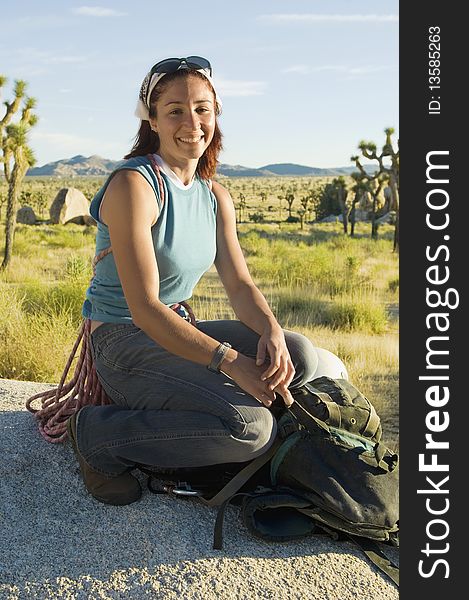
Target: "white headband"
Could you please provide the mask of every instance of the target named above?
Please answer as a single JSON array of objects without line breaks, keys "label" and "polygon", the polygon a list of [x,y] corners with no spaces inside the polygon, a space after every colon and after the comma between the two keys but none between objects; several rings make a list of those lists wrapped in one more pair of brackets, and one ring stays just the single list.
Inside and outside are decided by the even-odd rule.
[{"label": "white headband", "polygon": [[[150,71],[143,81],[140,89],[138,102],[134,113],[139,119],[149,121],[150,118],[149,113],[149,101],[153,90],[156,85],[167,73],[154,73],[152,76]],[[205,69],[196,69],[199,73],[203,74],[206,79],[210,82],[215,93],[215,98],[219,113],[222,107],[222,102],[216,91],[212,78]],[[189,68],[185,65],[181,65],[178,70],[182,68]]]}]

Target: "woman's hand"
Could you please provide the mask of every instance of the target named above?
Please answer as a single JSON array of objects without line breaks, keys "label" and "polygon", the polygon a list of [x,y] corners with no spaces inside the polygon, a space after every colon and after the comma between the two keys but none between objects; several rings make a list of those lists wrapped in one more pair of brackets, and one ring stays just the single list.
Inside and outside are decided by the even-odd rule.
[{"label": "woman's hand", "polygon": [[293,398],[288,388],[294,376],[295,372],[288,349],[286,345],[285,337],[282,329],[278,323],[270,324],[266,327],[259,340],[258,345],[256,361],[256,365],[264,366],[266,361],[267,355],[270,357],[270,364],[267,369],[262,372],[261,376],[261,380],[266,381],[269,390],[276,392],[283,397],[286,405],[289,406],[293,403]]},{"label": "woman's hand", "polygon": [[[234,380],[242,389],[260,401],[266,406],[270,406],[275,397],[275,392],[284,398],[285,405],[290,406],[293,402],[293,398],[288,388],[293,378],[295,372],[285,341],[283,330],[279,326],[266,328],[259,341],[256,361],[231,349],[222,364],[221,370]],[[266,351],[271,358],[270,365],[266,370],[265,365]]]},{"label": "woman's hand", "polygon": [[271,405],[275,398],[275,394],[269,387],[269,382],[261,380],[261,375],[265,368],[257,366],[255,360],[240,353],[236,352],[234,359],[230,356],[231,350],[221,364],[221,371],[228,375],[239,387],[262,403],[267,407]]}]

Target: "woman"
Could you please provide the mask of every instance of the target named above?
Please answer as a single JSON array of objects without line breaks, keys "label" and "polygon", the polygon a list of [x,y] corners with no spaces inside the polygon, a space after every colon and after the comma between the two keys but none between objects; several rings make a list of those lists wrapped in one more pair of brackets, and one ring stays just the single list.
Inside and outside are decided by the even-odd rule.
[{"label": "woman", "polygon": [[[83,315],[91,320],[91,348],[98,378],[114,404],[107,406],[86,406],[70,418],[67,427],[87,489],[98,501],[124,505],[139,499],[142,489],[130,470],[139,465],[159,467],[193,467],[247,461],[268,450],[276,435],[275,421],[269,408],[278,394],[288,406],[294,401],[289,390],[311,380],[319,360],[311,342],[300,334],[282,330],[265,299],[251,279],[236,234],[235,212],[229,192],[217,182],[211,182],[222,145],[217,120],[222,105],[213,85],[211,64],[201,57],[162,60],[154,66],[142,84],[136,114],[142,119],[134,148],[93,199],[90,211],[98,222],[96,251],[112,246],[112,252],[99,261],[83,307]],[[197,321],[186,303],[199,279],[214,263],[238,320]]]}]

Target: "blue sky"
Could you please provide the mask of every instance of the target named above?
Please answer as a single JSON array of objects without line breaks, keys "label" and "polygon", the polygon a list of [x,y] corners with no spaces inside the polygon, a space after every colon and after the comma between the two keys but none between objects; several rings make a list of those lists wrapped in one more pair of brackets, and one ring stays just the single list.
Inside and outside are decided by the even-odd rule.
[{"label": "blue sky", "polygon": [[39,165],[80,154],[119,159],[129,150],[139,125],[134,110],[141,81],[154,62],[170,56],[202,55],[212,62],[215,84],[224,104],[220,124],[225,137],[221,162],[256,167],[271,163],[288,162],[318,167],[347,166],[361,139],[372,140],[381,145],[384,140],[383,128],[393,126],[398,132],[398,0],[249,0],[226,3],[219,0],[189,1],[83,1],[25,0],[2,4],[2,35],[0,39],[0,72],[10,79],[3,97],[10,98],[14,78],[27,80],[29,94],[36,98],[39,123],[32,131],[29,139]]}]

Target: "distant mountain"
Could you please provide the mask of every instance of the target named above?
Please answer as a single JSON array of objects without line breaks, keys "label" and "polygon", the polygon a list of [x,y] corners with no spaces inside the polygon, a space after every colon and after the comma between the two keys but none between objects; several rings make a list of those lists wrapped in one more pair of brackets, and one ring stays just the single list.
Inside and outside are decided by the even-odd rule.
[{"label": "distant mountain", "polygon": [[264,168],[254,168],[246,167],[239,165],[219,164],[217,168],[217,174],[230,177],[250,177],[275,176],[275,173],[269,171]]},{"label": "distant mountain", "polygon": [[[238,177],[311,176],[336,177],[342,175],[348,175],[357,169],[354,167],[318,168],[288,163],[271,164],[258,168],[254,168],[237,165],[220,164],[217,169],[217,174],[221,176]],[[90,176],[101,177],[108,176],[120,161],[115,161],[95,155],[88,157],[78,155],[71,158],[52,162],[42,166],[28,169],[27,176],[48,176],[68,178],[78,176]],[[375,166],[369,165],[364,168],[371,173],[375,170]]]},{"label": "distant mountain", "polygon": [[[230,177],[243,177],[286,176],[290,177],[295,176],[309,176],[336,177],[342,175],[349,175],[357,169],[354,167],[318,168],[288,163],[281,163],[277,164],[271,164],[256,168],[245,167],[241,165],[234,165],[220,164],[217,168],[217,174]],[[374,165],[366,165],[365,170],[369,173],[373,173],[376,169]]]},{"label": "distant mountain", "polygon": [[63,177],[88,176],[105,176],[109,174],[120,161],[115,161],[103,158],[97,155],[86,157],[81,155],[77,155],[71,158],[49,163],[41,167],[32,168],[27,171],[27,176],[46,176]]},{"label": "distant mountain", "polygon": [[[263,171],[270,172],[278,176],[333,176],[348,175],[357,169],[354,167],[320,168],[311,167],[288,163],[282,163],[278,164],[272,164],[261,167],[260,170]],[[371,173],[376,169],[372,164],[371,169]]]}]

